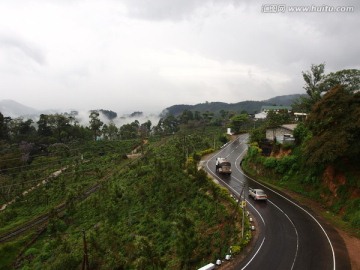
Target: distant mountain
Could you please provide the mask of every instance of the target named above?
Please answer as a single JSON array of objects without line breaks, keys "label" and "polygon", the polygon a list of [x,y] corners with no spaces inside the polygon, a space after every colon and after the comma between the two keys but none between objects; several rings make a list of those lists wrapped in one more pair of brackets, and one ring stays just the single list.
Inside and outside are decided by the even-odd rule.
[{"label": "distant mountain", "polygon": [[290,106],[294,103],[293,102],[301,96],[303,96],[306,94],[294,94],[290,95],[287,95],[277,96],[273,98],[271,98],[265,101],[265,102],[274,103],[270,105],[275,105]]},{"label": "distant mountain", "polygon": [[35,109],[21,104],[15,101],[11,100],[1,100],[0,103],[0,111],[3,115],[7,117],[16,118],[22,116],[30,116],[37,115],[41,112]]},{"label": "distant mountain", "polygon": [[[302,95],[300,94],[295,94],[291,95],[285,95],[276,97],[261,101],[244,101],[236,103],[213,102],[209,102],[192,105],[183,105],[185,104],[171,106],[162,111],[161,116],[168,114],[179,115],[185,110],[204,112],[209,111],[209,112],[218,113],[222,110],[238,113],[245,111],[252,114],[259,112],[262,106],[273,105],[291,106],[294,101]],[[0,112],[6,117],[16,118],[21,117],[34,119],[38,118],[40,114],[51,114],[62,113],[65,111],[53,110],[38,110],[24,105],[12,100],[0,100]],[[117,113],[109,110],[100,110],[109,120],[117,118]],[[132,117],[139,117],[143,116],[143,112],[135,112],[130,115]]]},{"label": "distant mountain", "polygon": [[210,102],[202,103],[194,105],[183,105],[185,104],[175,105],[171,106],[165,109],[161,114],[163,116],[167,114],[179,115],[185,110],[204,112],[207,111],[215,113],[218,113],[222,110],[226,111],[230,111],[238,113],[245,111],[248,113],[253,114],[260,112],[262,106],[276,105],[291,106],[295,100],[299,98],[303,94],[294,94],[290,95],[286,95],[274,97],[267,100],[259,101],[244,101],[236,103]]}]

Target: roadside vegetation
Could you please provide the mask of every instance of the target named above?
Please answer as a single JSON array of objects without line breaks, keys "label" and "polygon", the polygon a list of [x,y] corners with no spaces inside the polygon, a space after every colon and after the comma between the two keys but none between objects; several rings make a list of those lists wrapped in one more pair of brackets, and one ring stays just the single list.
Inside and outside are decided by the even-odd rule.
[{"label": "roadside vegetation", "polygon": [[[325,209],[333,214],[332,220],[339,226],[360,238],[360,172],[359,168],[360,160],[360,101],[360,74],[358,70],[346,70],[324,75],[324,65],[312,66],[311,71],[304,72],[305,87],[308,97],[303,97],[293,106],[299,110],[308,113],[307,119],[299,123],[294,131],[295,143],[280,143],[276,141],[266,142],[265,137],[265,131],[267,127],[277,126],[272,123],[275,117],[280,118],[275,121],[279,124],[284,124],[281,114],[274,115],[270,114],[262,126],[251,132],[251,143],[246,157],[243,163],[243,167],[249,174],[282,188],[291,190],[322,204]],[[264,155],[270,145],[271,151]]]}]

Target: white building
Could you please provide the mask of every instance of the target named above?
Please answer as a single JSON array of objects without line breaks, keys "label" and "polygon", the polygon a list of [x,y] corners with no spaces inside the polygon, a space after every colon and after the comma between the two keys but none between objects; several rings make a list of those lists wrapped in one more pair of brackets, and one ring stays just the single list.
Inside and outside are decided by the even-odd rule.
[{"label": "white building", "polygon": [[266,129],[266,139],[273,141],[275,138],[276,140],[276,141],[280,143],[289,142],[291,143],[294,142],[293,132],[297,125],[298,124],[285,124],[274,128],[272,128]]}]

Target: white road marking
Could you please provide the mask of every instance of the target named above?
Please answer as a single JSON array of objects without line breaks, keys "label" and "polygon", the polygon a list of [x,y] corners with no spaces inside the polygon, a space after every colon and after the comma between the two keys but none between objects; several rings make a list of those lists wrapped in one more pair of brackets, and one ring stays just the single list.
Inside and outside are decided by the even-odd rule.
[{"label": "white road marking", "polygon": [[299,245],[299,237],[298,232],[295,225],[288,215],[278,206],[274,203],[272,201],[268,200],[268,202],[269,202],[273,205],[281,212],[285,215],[292,225],[295,231],[296,235],[296,250],[294,258],[291,269],[293,269],[295,264],[295,262],[297,258],[298,251]]},{"label": "white road marking", "polygon": [[265,237],[264,237],[260,246],[256,252],[253,256],[248,262],[241,270],[245,269],[253,260],[255,258],[262,247],[264,243],[265,239]]},{"label": "white road marking", "polygon": [[[292,270],[294,267],[297,257],[299,245],[299,238],[297,230],[295,225],[288,215],[278,206],[269,200],[268,200],[271,204],[275,206],[281,213],[283,213],[293,226],[296,236],[296,250],[291,268]],[[232,191],[240,197],[240,193],[238,192],[219,177],[215,174],[212,171],[209,167],[209,162],[215,155],[215,154],[207,161],[206,165],[211,174],[225,185]],[[244,174],[239,166],[240,165],[239,160],[242,156],[246,153],[247,149],[244,149],[236,159],[235,164],[235,168],[246,177],[249,177],[248,176]],[[260,246],[254,255],[242,269],[245,269],[252,261],[256,256],[262,247],[265,240],[265,237],[264,237]],[[264,225],[265,227],[266,225],[265,221],[262,216],[259,212],[249,200],[246,200],[250,206],[254,209],[261,219]],[[233,176],[230,177],[234,179],[241,184],[244,185],[244,181],[242,181],[239,179]],[[240,145],[235,148],[236,149],[243,143],[247,140],[247,136],[242,142],[239,138]],[[265,186],[261,184],[257,181],[250,177],[249,178],[251,179],[257,183],[265,187]],[[225,150],[228,147],[224,147],[221,151],[216,154],[218,154]],[[236,150],[232,150],[230,154],[225,157],[228,157]],[[276,192],[275,193],[277,194],[288,200],[288,199],[284,197]],[[231,143],[231,144],[235,142],[235,141]]]},{"label": "white road marking", "polygon": [[[294,205],[303,211],[308,215],[316,222],[323,232],[326,237],[329,244],[332,252],[333,262],[333,270],[337,269],[336,268],[336,262],[334,249],[330,239],[325,230],[317,219],[310,213],[305,209],[291,200],[282,195],[274,190],[268,187],[254,179],[244,173],[241,169],[236,166],[237,164],[235,166],[239,171],[241,173],[246,177],[247,177],[255,182],[260,185],[270,190],[276,194]],[[245,152],[243,151],[238,158]]]}]

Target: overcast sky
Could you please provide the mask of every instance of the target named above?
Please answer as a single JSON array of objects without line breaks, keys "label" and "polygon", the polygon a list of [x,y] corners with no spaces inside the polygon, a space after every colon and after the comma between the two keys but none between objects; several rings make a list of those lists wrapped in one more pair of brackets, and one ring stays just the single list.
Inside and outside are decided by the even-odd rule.
[{"label": "overcast sky", "polygon": [[[326,73],[349,68],[360,68],[360,1],[323,1],[224,0],[20,0],[0,0],[0,99],[11,99],[37,109],[109,109],[121,113],[137,111],[156,112],[175,104],[192,104],[215,101],[234,103],[246,100],[262,100],[280,95],[304,92],[301,72],[310,69],[311,64],[326,63]],[[326,5],[330,7],[353,7],[353,12],[290,12],[290,3],[318,8]],[[286,4],[285,11],[272,13],[269,4]]]}]

